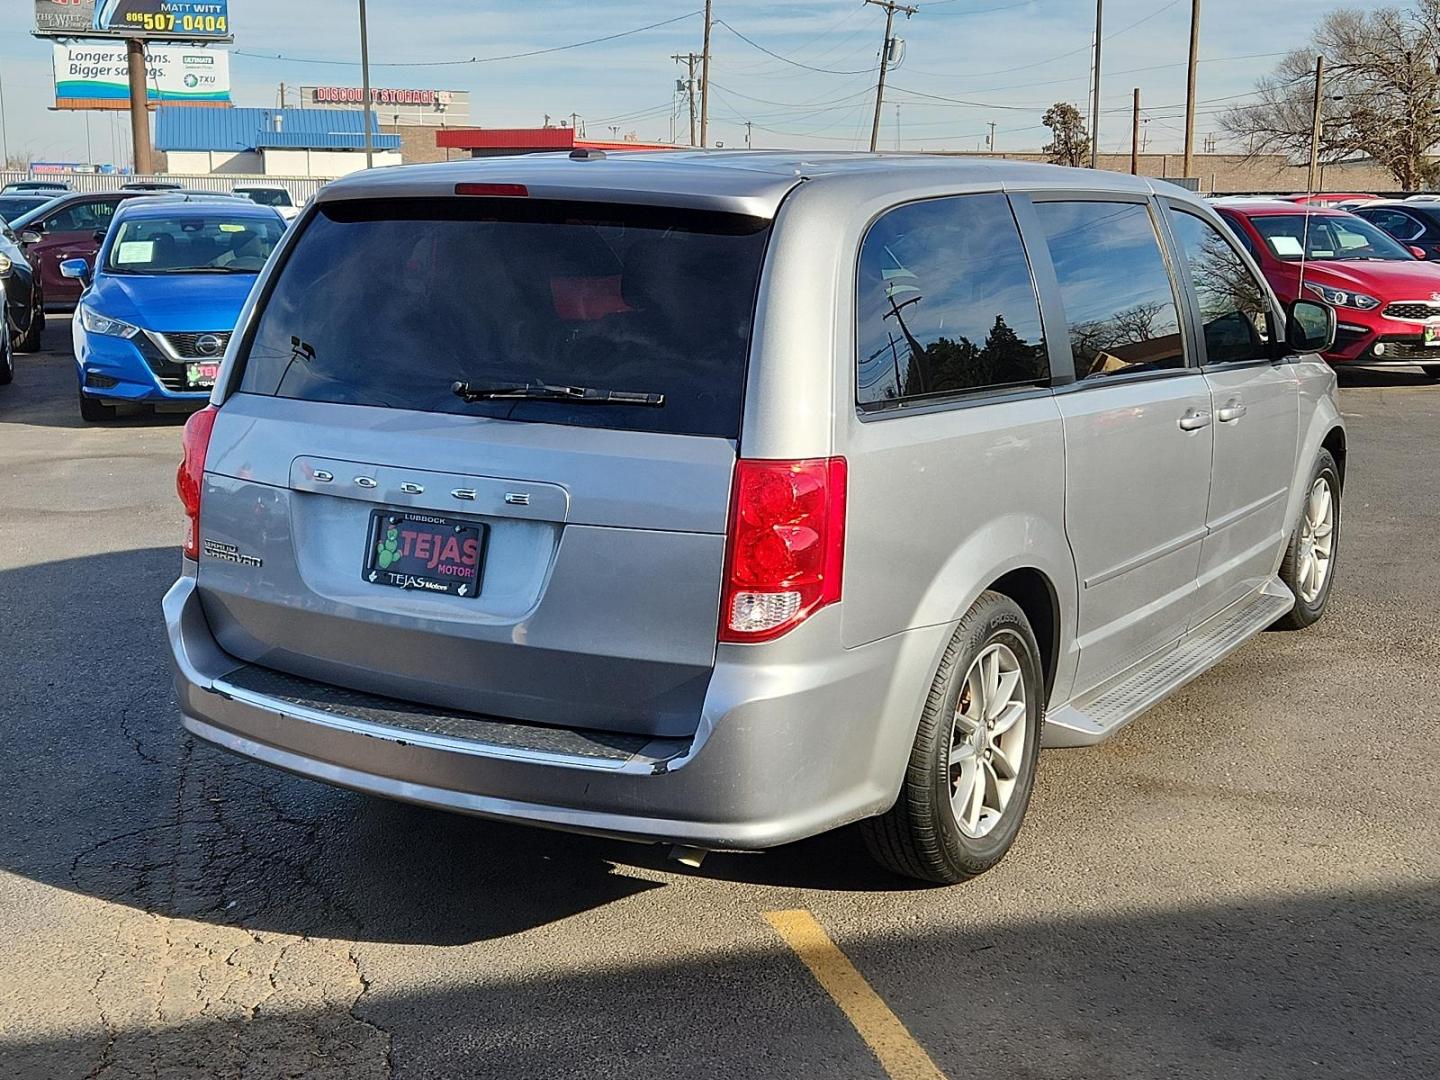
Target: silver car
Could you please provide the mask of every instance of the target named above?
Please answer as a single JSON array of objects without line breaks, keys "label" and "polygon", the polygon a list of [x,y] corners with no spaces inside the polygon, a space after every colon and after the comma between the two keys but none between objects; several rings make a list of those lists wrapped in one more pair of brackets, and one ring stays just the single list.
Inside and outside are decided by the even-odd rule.
[{"label": "silver car", "polygon": [[610,155],[583,152],[363,172],[323,188],[271,259],[239,321],[209,407],[188,424],[178,487],[189,522],[182,575],[164,600],[183,722],[190,733],[256,761],[363,792],[500,819],[673,845],[676,857],[771,847],[857,821],[872,853],[900,874],[951,883],[989,869],[1013,844],[1032,791],[1039,748],[1096,744],[1272,624],[1300,628],[1321,617],[1334,576],[1347,445],[1331,370],[1316,358],[1335,333],[1331,309],[1301,300],[1285,311],[1208,205],[1175,187],[1118,174],[927,157],[725,152]]}]

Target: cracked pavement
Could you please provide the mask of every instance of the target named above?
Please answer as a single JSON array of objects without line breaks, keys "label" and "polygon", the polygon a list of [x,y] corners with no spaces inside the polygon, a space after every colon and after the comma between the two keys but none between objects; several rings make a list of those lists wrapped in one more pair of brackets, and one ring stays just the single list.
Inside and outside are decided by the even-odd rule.
[{"label": "cracked pavement", "polygon": [[1029,822],[1012,857],[984,879],[957,889],[916,888],[873,870],[845,832],[764,855],[711,857],[698,872],[673,870],[655,849],[505,826],[364,798],[233,759],[182,734],[171,697],[158,600],[176,572],[181,519],[172,488],[181,421],[148,417],[93,428],[78,421],[63,317],[0,395],[0,720],[6,770],[0,812],[0,1075],[18,1080],[533,1077],[883,1077],[874,1056],[761,917],[766,910],[808,907],[948,1077],[1434,1077],[1440,1070],[1440,676],[1431,540],[1440,530],[1440,482],[1431,457],[1440,421],[1440,387],[1404,374],[1352,376],[1342,393],[1353,439],[1344,544],[1332,610],[1313,632],[1265,635],[1100,749],[1046,754]]}]

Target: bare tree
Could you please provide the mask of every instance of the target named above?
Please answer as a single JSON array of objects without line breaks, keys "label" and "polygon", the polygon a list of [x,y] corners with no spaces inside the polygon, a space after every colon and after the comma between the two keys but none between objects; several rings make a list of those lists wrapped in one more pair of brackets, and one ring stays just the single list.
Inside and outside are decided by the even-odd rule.
[{"label": "bare tree", "polygon": [[1320,157],[1325,163],[1366,156],[1387,168],[1407,191],[1435,181],[1440,171],[1429,153],[1440,139],[1440,0],[1420,0],[1411,9],[1381,8],[1369,12],[1342,8],[1325,15],[1314,33],[1311,47],[1286,54],[1274,73],[1257,81],[1258,104],[1235,106],[1221,117],[1221,126],[1253,154],[1282,152],[1297,161],[1308,159],[1312,134],[1314,56],[1326,57]]},{"label": "bare tree", "polygon": [[1042,149],[1050,163],[1071,166],[1079,166],[1087,159],[1089,150],[1089,136],[1085,122],[1076,106],[1066,102],[1057,102],[1045,112],[1041,122],[1052,131],[1052,141]]}]

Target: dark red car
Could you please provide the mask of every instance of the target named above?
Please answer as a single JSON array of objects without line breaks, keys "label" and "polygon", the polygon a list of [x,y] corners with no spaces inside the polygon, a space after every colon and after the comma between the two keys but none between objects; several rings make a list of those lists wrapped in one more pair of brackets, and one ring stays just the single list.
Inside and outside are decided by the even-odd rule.
[{"label": "dark red car", "polygon": [[124,199],[151,193],[136,191],[120,191],[104,193],[74,193],[62,195],[18,217],[10,223],[20,240],[27,259],[41,280],[46,307],[51,310],[70,310],[78,300],[82,287],[79,281],[60,275],[59,264],[69,259],[94,259],[117,205]]},{"label": "dark red car", "polygon": [[1284,304],[1299,298],[1324,300],[1337,310],[1338,330],[1334,350],[1323,355],[1332,365],[1419,366],[1431,377],[1440,379],[1440,262],[1427,262],[1374,225],[1350,213],[1278,200],[1217,201],[1215,207],[1252,255]]}]

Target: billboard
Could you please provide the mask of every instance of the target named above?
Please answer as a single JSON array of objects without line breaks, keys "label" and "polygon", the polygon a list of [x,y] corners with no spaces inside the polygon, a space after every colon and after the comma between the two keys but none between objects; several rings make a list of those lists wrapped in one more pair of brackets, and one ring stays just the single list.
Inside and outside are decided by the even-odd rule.
[{"label": "billboard", "polygon": [[[129,108],[128,64],[125,44],[103,42],[54,44],[55,108],[59,109],[102,109],[123,110]],[[230,105],[229,53],[222,49],[156,45],[147,48],[147,101],[167,105]]]},{"label": "billboard", "polygon": [[41,36],[75,38],[111,38],[171,41],[228,41],[232,39],[228,18],[228,0],[35,0],[35,33]]}]

